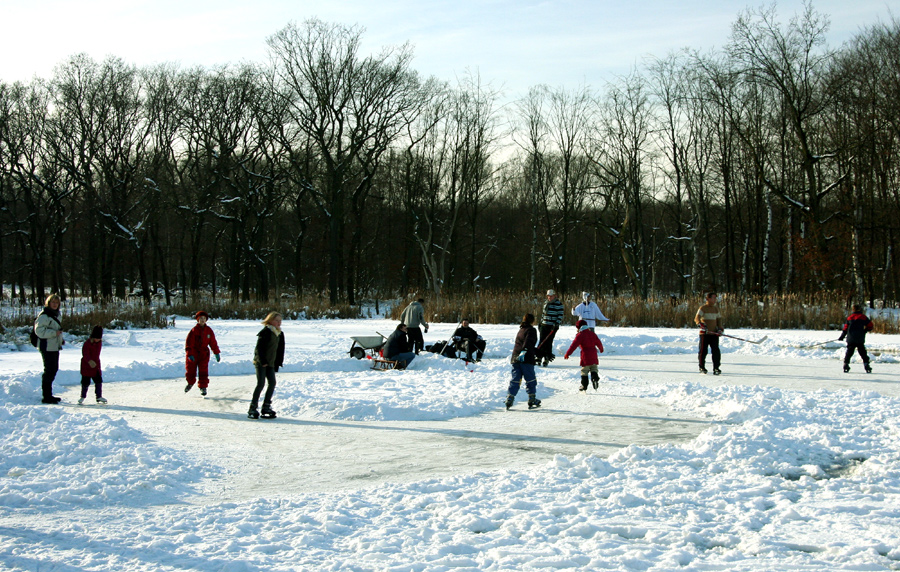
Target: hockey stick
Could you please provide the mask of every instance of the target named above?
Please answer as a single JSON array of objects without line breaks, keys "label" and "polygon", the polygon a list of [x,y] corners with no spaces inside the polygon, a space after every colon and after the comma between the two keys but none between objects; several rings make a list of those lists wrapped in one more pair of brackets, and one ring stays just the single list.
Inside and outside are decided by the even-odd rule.
[{"label": "hockey stick", "polygon": [[725,337],[733,339],[744,342],[755,344],[760,344],[768,338],[767,334],[764,337],[757,341],[745,339],[734,336],[729,335],[722,333],[717,333],[721,337]]},{"label": "hockey stick", "polygon": [[811,348],[831,343],[835,343],[843,341],[839,339],[837,340],[829,340],[807,346],[805,347]]}]

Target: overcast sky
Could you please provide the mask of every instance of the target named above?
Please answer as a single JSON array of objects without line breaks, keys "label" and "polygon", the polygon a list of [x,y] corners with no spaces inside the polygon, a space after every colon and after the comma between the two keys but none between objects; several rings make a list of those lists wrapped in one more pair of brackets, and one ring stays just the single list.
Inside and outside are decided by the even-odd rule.
[{"label": "overcast sky", "polygon": [[[513,97],[540,83],[570,87],[586,84],[596,87],[642,62],[647,55],[661,56],[683,47],[705,49],[723,46],[728,38],[731,25],[741,11],[764,3],[729,0],[640,0],[633,2],[598,0],[545,1],[523,0],[114,0],[0,0],[0,13],[4,22],[0,38],[0,80],[7,82],[51,76],[54,66],[83,51],[99,61],[112,54],[130,63],[144,65],[162,62],[209,66],[267,59],[266,38],[292,21],[300,22],[314,16],[328,22],[363,25],[367,51],[408,41],[414,46],[414,69],[449,81],[469,70],[480,72],[481,78]],[[865,26],[892,19],[886,0],[815,0],[814,7],[831,18],[830,44],[836,47]],[[803,8],[801,0],[778,1],[779,18],[783,23]]]}]

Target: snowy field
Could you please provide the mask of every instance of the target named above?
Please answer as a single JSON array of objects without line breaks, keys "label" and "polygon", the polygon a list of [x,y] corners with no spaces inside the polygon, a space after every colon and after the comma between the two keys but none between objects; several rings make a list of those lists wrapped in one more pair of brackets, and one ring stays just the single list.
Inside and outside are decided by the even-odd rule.
[{"label": "snowy field", "polygon": [[[856,357],[850,374],[841,373],[842,348],[832,332],[734,330],[727,332],[762,344],[723,340],[723,376],[696,374],[695,330],[602,328],[597,331],[608,351],[601,357],[601,389],[579,394],[578,358],[561,359],[576,330],[565,326],[557,337],[552,367],[538,369],[540,409],[528,412],[523,391],[509,413],[503,407],[514,326],[474,326],[488,341],[485,360],[469,369],[461,362],[424,353],[406,371],[374,372],[367,361],[348,358],[352,335],[388,334],[394,323],[380,320],[284,322],[287,351],[274,401],[279,419],[250,421],[245,416],[254,381],[250,360],[259,323],[212,320],[224,361],[212,364],[209,397],[183,392],[183,345],[191,320],[179,319],[171,330],[107,331],[102,356],[107,406],[93,404],[93,387],[85,405],[78,407],[80,340],[68,339],[55,387],[63,405],[40,405],[40,356],[31,346],[0,350],[0,570],[63,571],[214,571],[715,570],[900,570],[900,336],[869,335],[874,372],[866,375]],[[427,344],[450,336],[454,324],[435,324],[425,337]]]}]

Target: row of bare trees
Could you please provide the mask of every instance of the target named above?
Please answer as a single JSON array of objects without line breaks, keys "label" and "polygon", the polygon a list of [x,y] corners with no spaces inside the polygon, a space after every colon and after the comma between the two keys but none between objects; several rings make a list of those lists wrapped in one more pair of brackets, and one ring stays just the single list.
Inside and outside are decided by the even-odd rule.
[{"label": "row of bare trees", "polygon": [[894,259],[900,211],[900,22],[873,24],[837,50],[826,45],[827,19],[810,7],[783,24],[772,7],[739,14],[726,48],[708,54],[687,50],[656,58],[602,87],[555,88],[539,85],[510,105],[502,105],[501,93],[473,72],[449,84],[417,74],[408,44],[368,55],[361,54],[362,29],[313,20],[287,26],[269,38],[271,64],[186,69],[172,65],[138,68],[113,57],[99,63],[81,54],[59,65],[51,79],[0,85],[0,287],[19,299],[40,298],[45,291],[84,292],[95,300],[130,295],[171,297],[202,290],[233,299],[266,299],[284,292],[325,293],[332,303],[413,290],[582,289],[643,297],[659,293],[686,294],[708,288],[764,293],[837,289],[862,297],[896,299],[900,278]]}]

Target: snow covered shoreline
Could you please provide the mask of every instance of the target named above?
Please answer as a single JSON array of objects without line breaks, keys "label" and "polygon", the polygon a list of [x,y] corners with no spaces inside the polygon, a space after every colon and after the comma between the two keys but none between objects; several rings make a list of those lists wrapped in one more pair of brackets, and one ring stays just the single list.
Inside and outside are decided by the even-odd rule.
[{"label": "snow covered shoreline", "polygon": [[[0,569],[158,570],[577,570],[745,570],[900,569],[900,395],[897,359],[900,336],[870,336],[869,347],[878,350],[874,374],[841,374],[838,345],[809,346],[836,337],[826,332],[771,331],[764,345],[723,343],[723,377],[697,376],[693,330],[602,328],[599,333],[608,351],[601,358],[601,392],[591,396],[577,396],[577,358],[537,371],[547,411],[503,412],[508,353],[515,326],[474,326],[489,341],[485,360],[470,373],[458,363],[435,356],[418,358],[406,372],[370,372],[365,362],[348,359],[349,336],[388,332],[387,320],[290,322],[285,325],[288,352],[274,401],[281,417],[266,427],[246,419],[242,385],[226,396],[224,378],[217,402],[183,395],[181,352],[186,330],[109,332],[102,355],[109,408],[37,405],[40,359],[36,352],[5,352],[0,362]],[[244,469],[230,457],[201,454],[206,440],[250,440],[261,471],[284,460],[314,456],[327,469],[330,456],[350,447],[333,467],[336,475],[357,457],[363,473],[371,450],[385,443],[355,438],[329,446],[327,439],[372,424],[389,423],[397,436],[386,435],[398,473],[420,458],[424,473],[459,451],[491,441],[500,452],[554,431],[571,436],[563,454],[547,454],[555,441],[548,441],[522,466],[506,462],[402,482],[385,477],[332,491],[303,490],[303,464],[286,471],[283,493],[219,498],[209,492]],[[211,368],[210,396],[216,398],[216,378],[247,376],[257,323],[213,321],[224,359]],[[628,414],[646,427],[661,427],[654,445],[600,443],[627,420],[608,413]],[[477,436],[443,431],[422,446],[421,430],[456,420],[486,429]],[[77,386],[77,348],[65,350],[56,387]],[[195,422],[223,430],[186,443]],[[672,425],[667,415],[687,432],[673,443],[663,440]],[[630,409],[643,401],[670,413],[653,415]],[[573,333],[562,329],[555,351],[561,356]],[[437,323],[426,340],[437,339],[453,326]],[[136,395],[144,385],[148,402],[133,407]],[[154,399],[161,412],[158,422],[149,413]],[[398,455],[409,442],[410,458]]]}]

